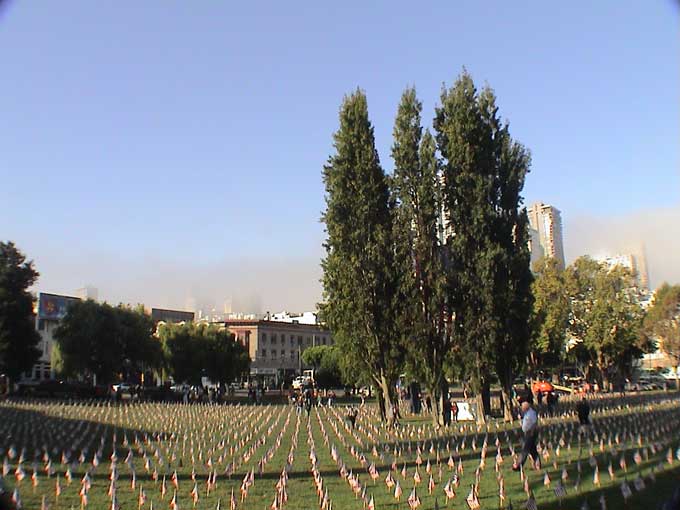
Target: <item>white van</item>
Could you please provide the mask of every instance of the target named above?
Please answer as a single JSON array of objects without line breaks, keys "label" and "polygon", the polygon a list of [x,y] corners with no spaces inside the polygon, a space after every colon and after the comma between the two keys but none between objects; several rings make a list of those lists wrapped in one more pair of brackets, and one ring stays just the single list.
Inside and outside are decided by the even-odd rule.
[{"label": "white van", "polygon": [[295,390],[299,390],[308,385],[311,383],[311,379],[307,376],[298,376],[293,380],[292,384],[292,388]]}]

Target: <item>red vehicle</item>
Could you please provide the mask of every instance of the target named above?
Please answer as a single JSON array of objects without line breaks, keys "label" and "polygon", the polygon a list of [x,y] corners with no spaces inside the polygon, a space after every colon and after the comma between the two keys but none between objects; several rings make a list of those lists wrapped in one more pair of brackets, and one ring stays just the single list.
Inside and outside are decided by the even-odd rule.
[{"label": "red vehicle", "polygon": [[547,381],[534,381],[532,384],[532,392],[536,395],[539,391],[544,394],[550,393],[555,391],[553,384]]}]

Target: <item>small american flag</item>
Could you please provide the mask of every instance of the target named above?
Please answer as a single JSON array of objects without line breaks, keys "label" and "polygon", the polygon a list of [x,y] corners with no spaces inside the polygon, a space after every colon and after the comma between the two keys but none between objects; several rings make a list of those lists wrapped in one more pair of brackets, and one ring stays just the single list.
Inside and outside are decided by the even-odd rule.
[{"label": "small american flag", "polygon": [[554,493],[556,497],[560,498],[564,498],[566,495],[566,488],[559,482],[558,481],[555,485],[554,489]]},{"label": "small american flag", "polygon": [[532,494],[527,501],[525,506],[527,510],[536,510],[538,509],[536,501],[533,495],[534,494]]}]

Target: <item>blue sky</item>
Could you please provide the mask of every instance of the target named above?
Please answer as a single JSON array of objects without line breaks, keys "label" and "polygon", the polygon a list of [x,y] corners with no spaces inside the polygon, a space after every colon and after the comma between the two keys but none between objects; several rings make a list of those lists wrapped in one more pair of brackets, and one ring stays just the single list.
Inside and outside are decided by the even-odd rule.
[{"label": "blue sky", "polygon": [[[526,200],[551,203],[563,211],[567,255],[620,248],[621,243],[645,243],[654,280],[680,278],[671,265],[664,270],[657,235],[680,233],[675,219],[680,208],[680,143],[678,5],[671,1],[606,1],[556,4],[547,2],[311,2],[103,1],[21,2],[9,0],[0,13],[0,239],[13,239],[33,258],[42,274],[39,289],[66,292],[90,282],[108,299],[182,306],[187,296],[218,300],[228,296],[249,295],[266,308],[304,308],[319,300],[318,267],[324,230],[318,219],[324,206],[321,167],[329,155],[341,97],[357,87],[365,89],[383,165],[390,170],[391,131],[399,97],[406,85],[416,85],[428,126],[443,83],[450,85],[465,65],[479,86],[487,83],[495,89],[502,115],[510,121],[512,135],[532,150],[534,164],[525,189]],[[606,232],[587,231],[595,223],[608,232],[619,226],[622,234],[607,247]],[[660,233],[647,228],[644,219],[662,214]],[[628,240],[625,224],[639,224],[640,230]]]}]

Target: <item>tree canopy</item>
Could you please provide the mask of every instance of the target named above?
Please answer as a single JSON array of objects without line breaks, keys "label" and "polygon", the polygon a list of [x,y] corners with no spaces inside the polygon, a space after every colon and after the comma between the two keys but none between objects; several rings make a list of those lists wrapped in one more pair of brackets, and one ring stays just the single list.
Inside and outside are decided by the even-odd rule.
[{"label": "tree canopy", "polygon": [[395,215],[396,263],[400,271],[401,295],[403,299],[398,320],[406,351],[414,373],[425,383],[432,397],[433,419],[436,425],[443,424],[443,400],[447,385],[444,374],[444,365],[451,347],[451,335],[448,327],[451,321],[448,303],[445,255],[441,241],[440,218],[442,207],[439,183],[439,162],[436,155],[436,142],[428,130],[422,137],[421,116],[422,104],[417,100],[415,88],[408,88],[403,94],[399,105],[393,133],[392,155],[395,165],[392,187],[397,206]]},{"label": "tree canopy", "polygon": [[5,373],[16,379],[22,372],[30,370],[41,354],[37,346],[40,341],[40,336],[35,327],[35,317],[33,311],[34,296],[27,290],[37,281],[39,274],[35,269],[32,261],[27,261],[25,255],[11,242],[0,242],[0,373]]},{"label": "tree canopy", "polygon": [[157,334],[163,349],[165,366],[176,382],[187,382],[199,385],[203,376],[208,377],[212,383],[229,383],[247,373],[250,365],[250,360],[247,350],[240,342],[236,341],[235,336],[227,330],[217,325],[186,323],[175,324],[171,323],[161,323],[158,327]]},{"label": "tree canopy", "polygon": [[403,353],[395,341],[395,302],[398,288],[394,257],[392,223],[393,209],[386,175],[381,166],[375,144],[373,128],[369,120],[366,95],[358,90],[345,98],[340,109],[340,126],[334,137],[335,152],[324,167],[323,178],[326,190],[326,208],[322,218],[326,226],[325,257],[322,262],[324,294],[323,313],[343,354],[358,373],[356,378],[369,377],[380,388],[381,410],[388,421],[392,422],[394,384],[398,376]]},{"label": "tree canopy", "polygon": [[531,367],[534,373],[541,368],[558,366],[564,358],[566,353],[567,331],[570,312],[570,300],[564,272],[555,258],[541,258],[534,267],[535,277],[532,287],[534,302],[532,317],[532,333],[530,354],[529,358]]},{"label": "tree canopy", "polygon": [[678,381],[680,360],[680,285],[671,286],[665,282],[656,292],[653,303],[644,320],[643,331],[647,339],[653,341],[658,341],[658,347],[670,357],[676,370],[676,385],[680,390],[680,381]]},{"label": "tree canopy", "polygon": [[337,346],[321,345],[305,349],[302,354],[302,360],[305,364],[314,368],[315,372],[314,378],[318,387],[323,388],[332,388],[340,386],[343,382],[341,368],[341,354]]},{"label": "tree canopy", "polygon": [[568,333],[577,343],[576,353],[585,362],[590,373],[598,377],[606,387],[610,382],[622,384],[623,378],[630,374],[633,360],[641,355],[645,346],[641,339],[641,329],[644,312],[639,303],[639,292],[634,282],[633,274],[625,268],[619,266],[610,268],[584,255],[567,268],[566,279],[570,295],[571,305]]},{"label": "tree canopy", "polygon": [[531,308],[529,257],[527,246],[527,221],[521,194],[530,163],[529,151],[510,137],[508,126],[499,120],[493,91],[487,87],[479,93],[470,76],[465,70],[450,89],[443,89],[434,120],[438,149],[443,159],[443,199],[449,269],[447,273],[453,321],[454,348],[472,389],[478,395],[478,419],[482,419],[489,406],[479,396],[488,393],[491,374],[496,372],[508,394],[514,371],[525,356],[529,337],[528,318]]},{"label": "tree canopy", "polygon": [[160,345],[152,338],[153,323],[149,315],[144,312],[143,307],[113,306],[106,303],[98,303],[92,300],[87,300],[73,303],[59,325],[55,333],[62,372],[66,376],[87,375],[96,375],[98,382],[107,382],[128,377],[134,372],[159,366],[161,361]]}]

